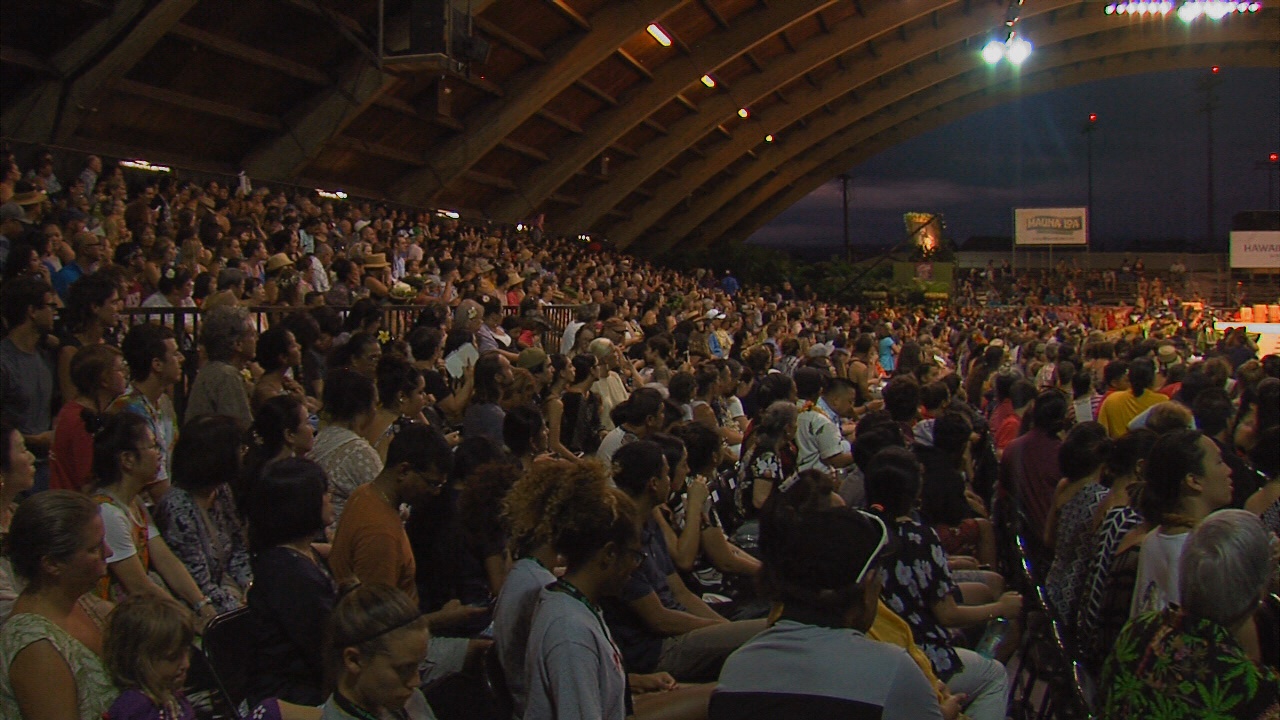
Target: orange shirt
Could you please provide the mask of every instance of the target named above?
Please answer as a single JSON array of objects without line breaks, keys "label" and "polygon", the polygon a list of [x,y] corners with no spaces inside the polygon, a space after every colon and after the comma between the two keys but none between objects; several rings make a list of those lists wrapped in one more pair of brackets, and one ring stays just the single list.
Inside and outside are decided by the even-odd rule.
[{"label": "orange shirt", "polygon": [[393,508],[371,484],[365,484],[353,491],[346,504],[336,530],[329,558],[329,563],[338,584],[354,577],[366,584],[383,584],[395,587],[406,593],[416,605],[418,597],[415,581],[416,567],[412,550],[397,508]]}]

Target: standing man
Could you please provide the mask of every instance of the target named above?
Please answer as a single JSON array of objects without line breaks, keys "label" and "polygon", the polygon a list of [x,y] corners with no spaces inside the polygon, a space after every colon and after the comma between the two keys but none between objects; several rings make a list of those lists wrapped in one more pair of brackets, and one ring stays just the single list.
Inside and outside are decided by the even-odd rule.
[{"label": "standing man", "polygon": [[4,419],[16,427],[37,459],[35,491],[47,489],[49,473],[48,456],[52,441],[52,418],[53,374],[49,359],[44,351],[43,342],[54,326],[55,298],[52,288],[41,280],[30,278],[17,278],[6,283],[0,296],[0,313],[11,330],[0,343],[0,411]]}]

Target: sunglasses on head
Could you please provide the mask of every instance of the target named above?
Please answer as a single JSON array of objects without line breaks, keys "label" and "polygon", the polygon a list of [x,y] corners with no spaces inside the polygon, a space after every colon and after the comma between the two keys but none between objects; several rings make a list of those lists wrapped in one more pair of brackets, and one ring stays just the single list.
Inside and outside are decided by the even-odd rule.
[{"label": "sunglasses on head", "polygon": [[874,565],[876,560],[880,553],[888,544],[888,531],[886,526],[882,519],[874,514],[858,511],[862,515],[872,520],[878,527],[880,531],[879,539],[876,546],[855,578],[855,583],[861,583],[867,575]]}]

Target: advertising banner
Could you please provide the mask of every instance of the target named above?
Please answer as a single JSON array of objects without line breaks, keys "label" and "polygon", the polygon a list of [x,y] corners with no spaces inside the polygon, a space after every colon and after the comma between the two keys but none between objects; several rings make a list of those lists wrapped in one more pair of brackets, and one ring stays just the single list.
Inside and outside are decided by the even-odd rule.
[{"label": "advertising banner", "polygon": [[1015,246],[1087,245],[1087,208],[1036,208],[1034,209],[1015,209]]},{"label": "advertising banner", "polygon": [[1231,231],[1230,236],[1230,267],[1235,268],[1280,268],[1280,231]]}]

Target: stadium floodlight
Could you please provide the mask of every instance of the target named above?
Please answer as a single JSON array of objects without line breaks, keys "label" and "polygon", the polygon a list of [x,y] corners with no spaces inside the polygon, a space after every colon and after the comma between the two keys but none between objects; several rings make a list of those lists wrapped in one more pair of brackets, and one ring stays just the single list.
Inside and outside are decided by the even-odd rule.
[{"label": "stadium floodlight", "polygon": [[670,37],[660,26],[655,23],[651,23],[646,28],[647,32],[663,47],[669,47],[673,44]]},{"label": "stadium floodlight", "polygon": [[1021,65],[1028,58],[1032,51],[1032,46],[1030,42],[1022,38],[1010,38],[1006,52],[1006,57],[1013,65]]},{"label": "stadium floodlight", "polygon": [[992,40],[983,47],[982,54],[983,60],[990,65],[994,65],[1000,62],[1003,58],[1005,54],[1005,44],[997,40]]}]

